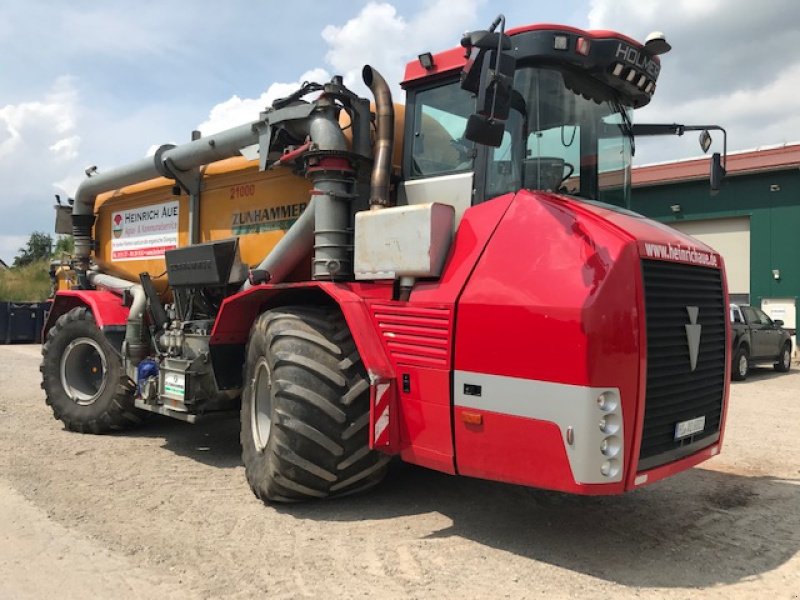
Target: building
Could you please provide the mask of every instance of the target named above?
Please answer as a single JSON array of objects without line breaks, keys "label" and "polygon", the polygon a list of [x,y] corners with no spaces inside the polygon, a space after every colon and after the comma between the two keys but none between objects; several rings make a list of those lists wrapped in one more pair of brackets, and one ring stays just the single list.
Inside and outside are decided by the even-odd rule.
[{"label": "building", "polygon": [[800,143],[727,154],[727,175],[716,195],[710,192],[709,181],[710,161],[708,157],[638,167],[633,170],[631,208],[635,211],[674,227],[701,240],[718,251],[724,257],[732,301],[761,306],[770,316],[783,320],[787,327],[795,328],[797,323],[797,300],[800,295],[800,248],[796,242],[800,226]]}]

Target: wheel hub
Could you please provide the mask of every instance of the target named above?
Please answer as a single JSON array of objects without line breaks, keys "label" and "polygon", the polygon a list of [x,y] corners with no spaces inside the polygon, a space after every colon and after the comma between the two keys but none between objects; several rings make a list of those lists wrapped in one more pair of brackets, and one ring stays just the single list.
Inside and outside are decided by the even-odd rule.
[{"label": "wheel hub", "polygon": [[82,337],[74,340],[67,346],[61,358],[60,365],[60,373],[61,383],[66,393],[76,404],[84,406],[93,404],[105,390],[106,385],[107,363],[105,353],[96,340],[86,337]]},{"label": "wheel hub", "polygon": [[739,373],[742,377],[746,374],[748,365],[747,357],[743,355],[740,357],[739,364]]},{"label": "wheel hub", "polygon": [[261,358],[256,365],[254,377],[252,383],[252,395],[251,420],[254,445],[258,451],[263,451],[266,447],[269,438],[271,427],[271,375],[266,359]]}]

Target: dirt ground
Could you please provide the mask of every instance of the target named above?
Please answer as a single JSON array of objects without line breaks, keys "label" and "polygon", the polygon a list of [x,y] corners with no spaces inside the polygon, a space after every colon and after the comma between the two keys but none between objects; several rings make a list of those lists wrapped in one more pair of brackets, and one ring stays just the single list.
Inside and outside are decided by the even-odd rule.
[{"label": "dirt ground", "polygon": [[238,422],[234,419],[194,426],[161,418],[135,432],[105,437],[67,433],[52,416],[39,387],[37,346],[0,346],[0,598],[247,598],[268,594],[273,598],[321,597],[460,598],[800,598],[800,368],[785,376],[759,368],[748,381],[733,386],[723,455],[678,476],[621,497],[583,498],[450,476],[398,463],[393,464],[385,484],[370,494],[333,501],[283,507],[264,506],[251,494],[245,480],[238,442]]}]

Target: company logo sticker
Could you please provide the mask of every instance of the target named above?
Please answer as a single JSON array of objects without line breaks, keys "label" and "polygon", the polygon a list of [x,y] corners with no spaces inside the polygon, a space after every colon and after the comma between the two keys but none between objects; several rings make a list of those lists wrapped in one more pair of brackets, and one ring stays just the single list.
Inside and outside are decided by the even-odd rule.
[{"label": "company logo sticker", "polygon": [[687,306],[686,309],[689,317],[690,323],[685,325],[689,353],[691,370],[693,373],[696,369],[699,352],[701,334],[703,326],[697,323],[699,312],[699,307],[695,306]]},{"label": "company logo sticker", "polygon": [[112,231],[114,238],[118,239],[122,236],[123,230],[122,224],[123,218],[120,213],[115,213],[113,220]]},{"label": "company logo sticker", "polygon": [[297,203],[299,204],[282,205],[236,212],[232,213],[231,228],[232,235],[243,235],[268,231],[287,230],[300,216],[304,211],[307,205],[306,203]]},{"label": "company logo sticker", "polygon": [[150,259],[163,257],[166,251],[178,247],[179,202],[175,200],[119,211],[112,214],[111,219],[112,236],[111,241],[111,252],[112,260],[117,261]]}]

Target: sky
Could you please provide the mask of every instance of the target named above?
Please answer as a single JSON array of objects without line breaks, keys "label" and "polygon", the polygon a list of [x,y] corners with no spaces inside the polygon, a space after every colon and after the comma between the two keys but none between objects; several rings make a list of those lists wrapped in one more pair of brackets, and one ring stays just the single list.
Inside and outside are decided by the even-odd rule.
[{"label": "sky", "polygon": [[[727,129],[729,151],[800,141],[800,2],[793,0],[566,0],[552,2],[465,0],[341,0],[335,3],[322,1],[226,0],[90,1],[0,0],[0,258],[9,263],[33,230],[52,232],[54,194],[71,195],[91,164],[103,171],[141,158],[162,144],[188,141],[193,128],[210,133],[257,119],[261,109],[307,80],[323,81],[340,73],[356,92],[368,95],[358,76],[366,61],[381,72],[391,84],[396,98],[402,100],[399,84],[406,63],[424,51],[439,51],[456,46],[463,31],[486,28],[501,9],[510,27],[533,23],[561,23],[581,28],[612,29],[642,41],[653,30],[663,31],[674,49],[662,58],[662,70],[654,100],[635,114],[636,122],[719,124]],[[638,141],[634,165],[685,158],[701,153],[694,133],[681,138]]]}]

